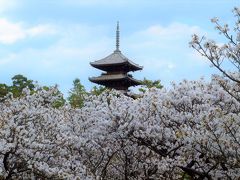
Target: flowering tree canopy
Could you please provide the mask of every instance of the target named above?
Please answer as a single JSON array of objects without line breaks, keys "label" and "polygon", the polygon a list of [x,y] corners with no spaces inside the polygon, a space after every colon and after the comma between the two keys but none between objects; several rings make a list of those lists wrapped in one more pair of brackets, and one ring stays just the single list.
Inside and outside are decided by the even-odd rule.
[{"label": "flowering tree canopy", "polygon": [[0,104],[0,129],[0,173],[4,178],[9,179],[16,177],[30,177],[50,179],[71,179],[79,177],[81,179],[95,179],[99,178],[108,179],[135,179],[139,178],[146,179],[178,179],[184,177],[213,179],[217,177],[222,178],[236,178],[240,176],[239,142],[240,136],[240,103],[219,85],[219,79],[214,78],[209,84],[203,81],[184,81],[177,85],[173,84],[172,89],[151,89],[140,98],[135,100],[115,91],[107,91],[98,96],[90,95],[81,109],[75,109],[67,105],[55,109],[50,103],[55,101],[56,97],[54,88],[47,91],[41,90],[31,95],[27,89],[25,96],[15,99],[10,96]]},{"label": "flowering tree canopy", "polygon": [[4,102],[0,103],[0,173],[0,177],[7,179],[25,178],[29,179],[33,177],[43,179],[59,179],[74,178],[87,179],[88,176],[85,171],[78,154],[74,149],[81,141],[77,138],[74,137],[71,127],[67,125],[66,121],[68,121],[68,113],[67,108],[63,109],[59,109],[53,108],[52,104],[57,99],[56,94],[58,90],[54,88],[48,91],[42,90],[30,95],[30,90],[26,89],[24,90],[25,96],[18,98],[7,97]]}]

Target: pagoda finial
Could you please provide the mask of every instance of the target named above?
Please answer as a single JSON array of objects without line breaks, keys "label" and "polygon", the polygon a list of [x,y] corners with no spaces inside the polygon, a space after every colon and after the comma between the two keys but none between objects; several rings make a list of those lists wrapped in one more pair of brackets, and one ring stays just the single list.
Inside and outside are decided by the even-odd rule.
[{"label": "pagoda finial", "polygon": [[116,34],[116,51],[119,51],[119,42],[120,34],[119,25],[119,21],[117,21],[117,25]]}]

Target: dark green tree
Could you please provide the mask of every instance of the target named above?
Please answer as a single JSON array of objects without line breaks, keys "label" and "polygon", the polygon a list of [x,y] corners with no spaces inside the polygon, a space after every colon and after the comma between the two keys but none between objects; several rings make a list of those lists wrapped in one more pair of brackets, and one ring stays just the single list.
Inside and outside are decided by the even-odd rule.
[{"label": "dark green tree", "polygon": [[81,84],[80,79],[76,78],[73,82],[73,88],[70,90],[68,100],[72,107],[77,108],[81,108],[83,106],[84,102],[84,96],[88,94],[87,93],[83,85]]},{"label": "dark green tree", "polygon": [[9,90],[9,86],[8,86],[5,84],[0,84],[0,98],[2,98],[8,94]]},{"label": "dark green tree", "polygon": [[90,93],[93,95],[97,95],[98,96],[99,95],[107,89],[106,87],[102,86],[94,86],[91,91]]},{"label": "dark green tree", "polygon": [[17,87],[21,90],[25,88],[26,87],[27,87],[31,90],[33,90],[35,86],[34,87],[33,80],[28,80],[25,76],[18,74],[19,75],[14,75],[16,76],[12,77],[12,80],[13,86]]},{"label": "dark green tree", "polygon": [[140,88],[139,87],[139,91],[144,93],[145,91],[146,93],[146,89],[149,89],[154,87],[158,89],[160,89],[164,87],[161,85],[161,81],[159,80],[154,80],[154,81],[146,79],[145,77],[143,81],[142,79],[142,84]]},{"label": "dark green tree", "polygon": [[32,93],[34,92],[35,86],[32,80],[27,79],[25,76],[19,74],[12,77],[12,85],[9,86],[5,84],[0,84],[0,97],[2,98],[7,95],[7,94],[11,92],[13,95],[13,97],[19,97],[23,95],[22,92],[24,88],[29,88]]},{"label": "dark green tree", "polygon": [[[2,98],[8,94],[8,93],[12,93],[14,98],[23,96],[24,95],[23,90],[24,88],[28,88],[31,92],[32,94],[39,90],[37,89],[36,88],[36,84],[34,84],[33,80],[30,80],[26,77],[22,75],[19,74],[12,77],[12,84],[13,85],[9,86],[5,84],[0,84],[0,100],[4,102],[4,98]],[[52,104],[53,107],[58,108],[64,105],[66,100],[64,98],[61,92],[58,90],[55,95],[57,97],[55,101]],[[51,88],[50,87],[44,86],[42,88],[47,91]]]},{"label": "dark green tree", "polygon": [[15,75],[12,79],[12,86],[9,86],[9,92],[12,92],[14,97],[18,97],[22,96],[22,90],[25,88],[29,88],[33,93],[35,86],[33,83],[33,80],[30,80],[25,77],[25,76],[18,74],[19,75]]}]

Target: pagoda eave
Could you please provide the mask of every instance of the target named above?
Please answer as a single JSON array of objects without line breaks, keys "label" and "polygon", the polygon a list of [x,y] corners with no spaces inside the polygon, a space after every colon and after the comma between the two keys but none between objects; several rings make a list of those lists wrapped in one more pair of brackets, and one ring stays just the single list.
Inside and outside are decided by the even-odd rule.
[{"label": "pagoda eave", "polygon": [[141,82],[141,81],[135,79],[129,76],[110,75],[104,75],[97,77],[92,77],[88,79],[91,81],[91,82],[106,86],[107,85],[111,85],[109,84],[114,83],[118,82],[118,83],[122,82],[129,87],[131,86],[135,86],[143,84]]},{"label": "pagoda eave", "polygon": [[93,62],[90,63],[90,65],[100,70],[107,71],[123,70],[127,72],[131,71],[135,71],[142,70],[143,68],[142,66],[138,66],[130,64],[127,60],[126,62],[111,64],[96,64]]}]

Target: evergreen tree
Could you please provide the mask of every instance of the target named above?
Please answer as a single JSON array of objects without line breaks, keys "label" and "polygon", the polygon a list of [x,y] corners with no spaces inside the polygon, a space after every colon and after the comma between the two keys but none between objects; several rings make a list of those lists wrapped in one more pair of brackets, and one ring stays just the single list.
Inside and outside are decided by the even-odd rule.
[{"label": "evergreen tree", "polygon": [[107,89],[105,86],[94,86],[91,91],[91,94],[99,96],[97,95],[99,95]]},{"label": "evergreen tree", "polygon": [[142,84],[140,88],[139,87],[139,91],[144,93],[145,91],[146,93],[146,89],[149,89],[154,87],[158,89],[160,89],[164,87],[161,85],[161,81],[159,80],[154,80],[154,81],[146,79],[145,77],[144,80],[143,79]]},{"label": "evergreen tree", "polygon": [[76,78],[73,82],[73,88],[70,90],[69,94],[71,95],[68,97],[69,103],[70,103],[72,107],[77,108],[81,108],[83,106],[84,102],[84,97],[87,93],[83,85],[81,84],[80,79]]}]

